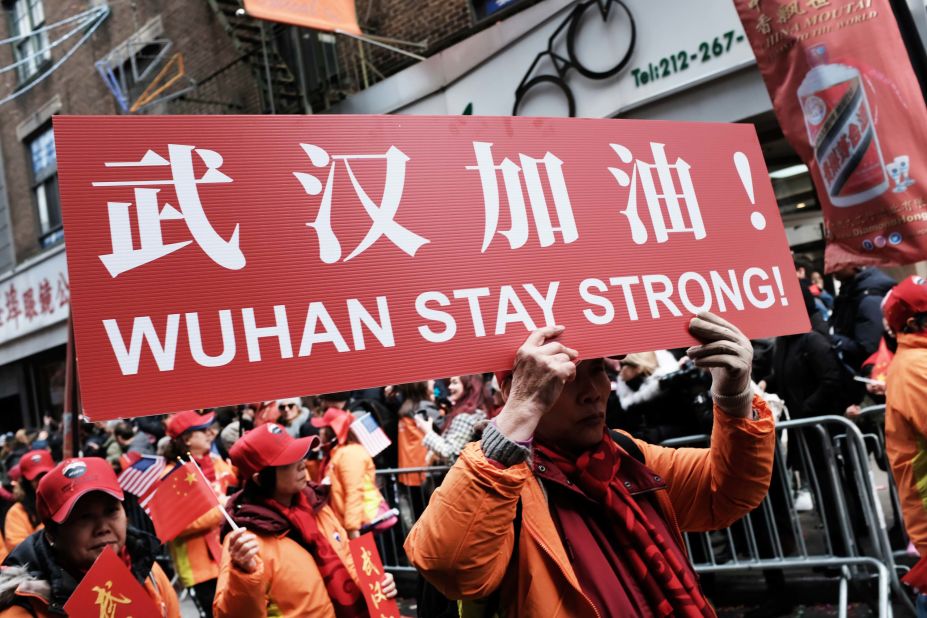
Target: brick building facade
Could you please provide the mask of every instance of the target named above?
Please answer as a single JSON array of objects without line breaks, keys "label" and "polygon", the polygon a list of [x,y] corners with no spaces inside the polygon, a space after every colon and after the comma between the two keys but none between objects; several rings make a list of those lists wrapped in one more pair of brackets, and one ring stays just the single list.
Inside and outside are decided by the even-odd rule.
[{"label": "brick building facade", "polygon": [[[241,0],[1,0],[0,40],[10,40],[0,47],[0,338],[0,432],[37,424],[44,414],[57,415],[62,411],[69,289],[58,195],[52,117],[57,114],[201,114],[324,113],[341,100],[416,63],[412,57],[352,39],[254,19],[245,13]],[[364,32],[423,56],[430,56],[539,0],[357,0],[358,19]],[[31,308],[23,313],[23,301]]]},{"label": "brick building facade", "polygon": [[[189,88],[182,96],[163,102],[156,101],[139,113],[195,114],[262,113],[262,96],[249,61],[228,35],[213,7],[204,0],[114,0],[107,5],[93,0],[3,0],[0,40],[27,34],[33,35],[0,47],[0,67],[9,67],[0,76],[0,100],[17,95],[0,106],[0,147],[2,170],[0,177],[0,420],[0,431],[35,424],[46,412],[56,416],[62,409],[68,287],[57,188],[57,171],[50,119],[56,114],[124,114],[117,96],[97,70],[96,61],[107,59],[114,75],[124,80],[116,90],[126,97],[124,104],[131,106],[164,68],[164,79],[177,74],[182,59],[184,74],[163,95]],[[33,318],[17,312],[25,295],[35,299],[41,285],[54,296],[46,312]],[[100,20],[76,21],[42,32],[42,28],[97,10]],[[58,67],[42,80],[40,76],[62,59],[83,35],[94,32]],[[56,46],[54,42],[71,32],[75,24],[82,27]]]}]

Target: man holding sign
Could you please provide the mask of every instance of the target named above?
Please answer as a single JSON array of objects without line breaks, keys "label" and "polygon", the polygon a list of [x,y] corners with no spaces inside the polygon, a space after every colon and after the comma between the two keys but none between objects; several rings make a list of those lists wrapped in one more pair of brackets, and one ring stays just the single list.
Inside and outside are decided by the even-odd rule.
[{"label": "man holding sign", "polygon": [[465,600],[488,599],[508,616],[714,616],[685,552],[680,531],[712,530],[728,526],[761,503],[770,481],[774,446],[774,422],[764,402],[753,394],[750,376],[752,345],[734,325],[709,312],[691,319],[688,332],[702,343],[687,350],[696,365],[711,371],[715,416],[711,449],[671,449],[640,442],[622,434],[610,435],[603,420],[610,387],[603,359],[580,359],[578,351],[566,346],[563,326],[544,327],[532,333],[518,351],[513,371],[500,379],[506,402],[502,412],[485,431],[481,441],[467,446],[408,538],[405,547],[411,561],[446,597]]}]

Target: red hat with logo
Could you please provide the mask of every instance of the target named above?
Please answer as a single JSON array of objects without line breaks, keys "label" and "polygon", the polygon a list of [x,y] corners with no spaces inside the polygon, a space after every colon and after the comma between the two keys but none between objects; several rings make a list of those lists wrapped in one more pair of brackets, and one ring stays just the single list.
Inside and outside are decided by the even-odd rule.
[{"label": "red hat with logo", "polygon": [[355,419],[354,415],[350,412],[339,408],[332,407],[327,409],[323,416],[310,419],[311,424],[317,428],[330,427],[334,430],[339,443],[343,444],[347,437],[351,425]]},{"label": "red hat with logo", "polygon": [[167,433],[170,437],[175,439],[181,436],[188,431],[200,430],[204,430],[212,425],[215,417],[215,412],[210,412],[202,415],[195,410],[186,410],[188,411],[179,412],[170,417],[167,424]]},{"label": "red hat with logo", "polygon": [[60,524],[66,520],[77,501],[89,492],[102,491],[121,501],[125,498],[112,467],[105,459],[95,457],[67,459],[56,466],[42,478],[38,485],[36,493],[36,503],[37,513],[42,522],[53,521]]},{"label": "red hat with logo", "polygon": [[904,280],[893,288],[886,297],[883,303],[883,315],[890,328],[897,334],[904,331],[906,321],[910,318],[923,313],[927,313],[927,279],[917,276],[911,276]]},{"label": "red hat with logo", "polygon": [[41,474],[50,472],[56,465],[49,451],[42,449],[27,451],[20,459],[19,464],[22,476],[28,481],[32,481]]},{"label": "red hat with logo", "polygon": [[295,439],[281,425],[273,423],[267,423],[249,431],[234,443],[229,451],[229,455],[233,463],[240,471],[249,476],[268,467],[290,465],[305,458],[309,451],[319,446],[319,440],[317,436]]}]

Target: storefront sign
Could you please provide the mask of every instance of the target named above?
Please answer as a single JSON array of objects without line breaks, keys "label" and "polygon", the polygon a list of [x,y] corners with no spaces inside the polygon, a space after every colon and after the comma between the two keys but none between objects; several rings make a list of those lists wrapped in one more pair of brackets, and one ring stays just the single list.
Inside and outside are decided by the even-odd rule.
[{"label": "storefront sign", "polygon": [[10,278],[0,281],[0,345],[60,322],[69,316],[70,290],[64,251],[59,251],[48,257],[42,257],[39,261],[25,265]]},{"label": "storefront sign", "polygon": [[334,108],[341,113],[460,114],[470,103],[476,115],[511,115],[514,107],[521,116],[568,116],[572,98],[575,117],[610,117],[755,64],[755,60],[731,0],[703,0],[699,2],[636,0],[595,0],[578,3],[574,0],[545,0],[363,91],[356,93]]},{"label": "storefront sign", "polygon": [[927,109],[887,0],[833,0],[773,1],[735,0],[785,135],[809,167],[824,211],[827,244],[825,258],[827,271],[855,265],[896,265],[927,259],[927,165],[924,160],[927,137]]},{"label": "storefront sign", "polygon": [[692,344],[686,326],[691,314],[708,309],[727,317],[755,338],[806,330],[808,325],[778,210],[753,126],[609,120],[383,116],[235,117],[57,117],[55,123],[62,202],[74,295],[74,323],[84,410],[93,420],[350,389],[511,367],[516,350],[529,332],[543,325],[566,324],[564,340],[587,357]]}]

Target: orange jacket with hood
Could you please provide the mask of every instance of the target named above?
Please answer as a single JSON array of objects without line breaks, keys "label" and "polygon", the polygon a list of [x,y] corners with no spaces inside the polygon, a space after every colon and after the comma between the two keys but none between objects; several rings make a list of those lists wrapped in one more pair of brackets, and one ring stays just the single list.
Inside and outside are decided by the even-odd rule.
[{"label": "orange jacket with hood", "polygon": [[[546,493],[527,462],[502,469],[485,457],[478,442],[466,447],[405,542],[405,550],[412,564],[448,598],[462,600],[484,599],[499,589],[502,616],[557,618],[600,616],[596,608],[583,592],[548,508]],[[656,492],[656,501],[676,535],[680,547],[684,547],[679,531],[705,531],[726,527],[759,505],[766,494],[772,471],[775,435],[773,419],[763,400],[755,396],[753,405],[760,417],[755,420],[734,418],[715,407],[711,449],[667,448],[637,441],[648,467],[665,479],[667,488]],[[516,561],[508,568],[513,553],[515,513],[520,498],[522,502],[522,523]]]},{"label": "orange jacket with hood", "polygon": [[889,368],[886,383],[886,415],[885,420],[886,448],[902,506],[905,526],[911,540],[921,556],[927,556],[927,413],[927,333],[899,333],[898,338],[898,350]]}]

